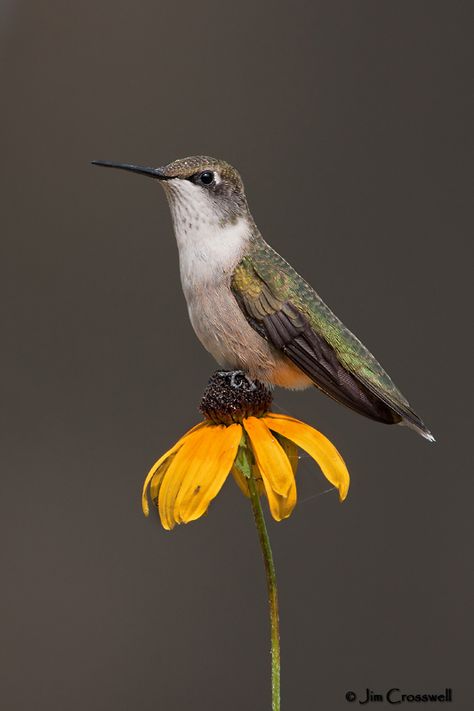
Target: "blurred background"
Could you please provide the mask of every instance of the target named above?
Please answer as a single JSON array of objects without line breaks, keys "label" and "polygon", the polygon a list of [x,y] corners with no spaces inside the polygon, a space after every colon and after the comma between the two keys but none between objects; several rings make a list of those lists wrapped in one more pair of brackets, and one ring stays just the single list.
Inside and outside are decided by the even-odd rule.
[{"label": "blurred background", "polygon": [[179,157],[202,153],[225,158],[242,172],[254,218],[266,239],[294,265],[379,359],[438,438],[433,446],[406,429],[383,427],[355,415],[316,392],[277,392],[275,406],[311,423],[332,439],[345,457],[353,479],[348,500],[341,506],[320,472],[304,457],[298,477],[300,501],[290,521],[269,524],[281,592],[283,709],[344,709],[346,691],[383,693],[392,686],[408,693],[453,689],[452,708],[467,709],[472,703],[471,531],[472,345],[472,171],[472,120],[468,112],[472,89],[471,2],[242,2],[4,1],[0,3],[2,187],[1,239],[2,563],[1,707],[9,711],[52,710],[269,709],[269,640],[264,575],[249,505],[230,479],[205,518],[167,534],[155,515],[145,520],[139,507],[142,481],[151,463],[200,417],[196,405],[215,365],[192,333],[179,280],[177,253],[166,200],[157,184],[138,176],[90,167],[90,159],[106,159],[157,166]]}]

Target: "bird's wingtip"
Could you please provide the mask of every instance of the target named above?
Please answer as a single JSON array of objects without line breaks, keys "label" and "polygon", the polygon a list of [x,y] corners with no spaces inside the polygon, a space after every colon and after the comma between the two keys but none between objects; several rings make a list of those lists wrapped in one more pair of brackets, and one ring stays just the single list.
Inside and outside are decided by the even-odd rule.
[{"label": "bird's wingtip", "polygon": [[427,427],[423,424],[422,426],[412,426],[412,428],[426,440],[431,443],[435,443],[437,441],[436,440],[433,434],[429,431]]},{"label": "bird's wingtip", "polygon": [[413,430],[429,442],[434,444],[436,441],[435,437],[430,431],[418,417],[413,415],[409,419],[407,417],[401,420],[400,425],[404,425],[408,427]]}]

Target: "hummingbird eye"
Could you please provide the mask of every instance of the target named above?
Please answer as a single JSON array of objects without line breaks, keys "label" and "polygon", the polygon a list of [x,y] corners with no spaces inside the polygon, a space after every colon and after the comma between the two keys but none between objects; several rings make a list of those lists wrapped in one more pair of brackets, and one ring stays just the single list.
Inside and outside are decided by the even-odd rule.
[{"label": "hummingbird eye", "polygon": [[196,182],[200,182],[204,185],[209,185],[214,181],[215,177],[214,173],[211,171],[203,171],[196,176],[197,179]]}]

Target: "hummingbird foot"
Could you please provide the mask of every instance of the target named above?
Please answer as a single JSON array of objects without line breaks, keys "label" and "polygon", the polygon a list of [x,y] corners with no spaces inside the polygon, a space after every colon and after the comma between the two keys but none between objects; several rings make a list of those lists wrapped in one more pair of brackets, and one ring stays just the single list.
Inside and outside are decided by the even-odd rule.
[{"label": "hummingbird foot", "polygon": [[247,390],[252,391],[257,387],[256,383],[242,370],[231,370],[233,371],[219,370],[214,374],[224,378],[230,378],[230,386],[233,388],[239,389],[243,387]]}]

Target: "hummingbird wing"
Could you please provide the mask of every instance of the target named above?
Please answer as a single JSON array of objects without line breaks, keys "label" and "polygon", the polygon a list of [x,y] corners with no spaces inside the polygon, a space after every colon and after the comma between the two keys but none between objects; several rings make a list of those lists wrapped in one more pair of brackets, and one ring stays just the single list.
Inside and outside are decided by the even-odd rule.
[{"label": "hummingbird wing", "polygon": [[367,348],[344,326],[313,289],[285,260],[261,239],[253,241],[250,253],[241,260],[233,274],[231,288],[241,309],[252,327],[307,375],[318,388],[337,401],[372,419],[388,423],[404,422],[429,439],[433,437],[390,378]]}]

